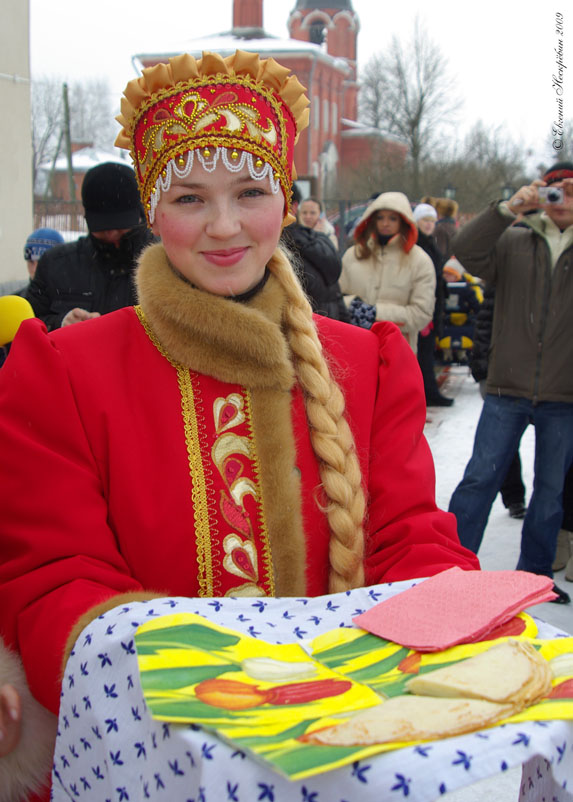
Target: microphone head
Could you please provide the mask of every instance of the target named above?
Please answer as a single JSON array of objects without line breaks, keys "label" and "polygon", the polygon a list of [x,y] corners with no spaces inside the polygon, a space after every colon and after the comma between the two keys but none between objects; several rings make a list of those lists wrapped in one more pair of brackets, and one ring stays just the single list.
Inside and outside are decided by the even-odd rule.
[{"label": "microphone head", "polygon": [[23,321],[34,317],[34,313],[31,305],[26,299],[20,296],[12,295],[0,296],[0,346],[4,346],[8,343],[12,342],[20,325]]}]

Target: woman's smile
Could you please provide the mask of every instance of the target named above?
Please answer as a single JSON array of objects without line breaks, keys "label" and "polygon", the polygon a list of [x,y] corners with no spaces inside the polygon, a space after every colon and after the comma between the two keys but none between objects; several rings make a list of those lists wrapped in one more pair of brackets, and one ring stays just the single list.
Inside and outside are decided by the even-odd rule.
[{"label": "woman's smile", "polygon": [[245,255],[248,249],[247,247],[234,248],[213,250],[206,250],[202,251],[202,255],[206,260],[215,265],[224,267],[234,265],[240,261]]}]

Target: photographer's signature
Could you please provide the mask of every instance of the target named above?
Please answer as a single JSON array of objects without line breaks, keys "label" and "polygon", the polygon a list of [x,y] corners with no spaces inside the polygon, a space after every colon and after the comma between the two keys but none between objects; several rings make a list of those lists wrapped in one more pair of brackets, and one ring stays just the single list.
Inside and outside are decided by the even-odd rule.
[{"label": "photographer's signature", "polygon": [[556,55],[555,63],[557,68],[555,73],[552,76],[552,87],[556,93],[557,115],[557,119],[552,124],[553,148],[558,151],[563,148],[564,124],[564,116],[563,101],[565,73],[563,36],[564,32],[564,21],[562,13],[558,12],[555,15],[555,32],[558,38],[556,47],[554,48]]}]

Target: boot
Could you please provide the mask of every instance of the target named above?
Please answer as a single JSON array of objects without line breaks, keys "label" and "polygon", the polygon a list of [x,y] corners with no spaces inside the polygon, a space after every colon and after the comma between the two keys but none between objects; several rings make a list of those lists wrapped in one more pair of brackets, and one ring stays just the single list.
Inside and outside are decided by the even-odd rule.
[{"label": "boot", "polygon": [[558,571],[567,566],[567,573],[570,573],[569,581],[573,581],[573,560],[571,559],[573,555],[573,533],[560,528],[557,539],[557,543],[555,557],[553,565],[553,570]]}]

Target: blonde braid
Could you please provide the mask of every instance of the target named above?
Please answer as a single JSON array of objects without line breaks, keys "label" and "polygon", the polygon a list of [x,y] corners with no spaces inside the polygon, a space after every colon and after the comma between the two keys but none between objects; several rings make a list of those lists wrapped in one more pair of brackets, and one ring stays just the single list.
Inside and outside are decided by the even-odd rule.
[{"label": "blonde braid", "polygon": [[362,477],[353,436],[344,414],[345,403],[342,392],[330,373],[312,317],[312,310],[297,279],[286,254],[278,247],[268,266],[285,291],[288,299],[285,315],[289,343],[294,359],[295,370],[305,396],[305,404],[313,449],[319,460],[319,469],[323,487],[328,500],[325,510],[331,532],[329,551],[330,568],[329,579],[329,592],[337,592],[364,585],[364,537],[363,522],[366,504],[362,484]]}]

